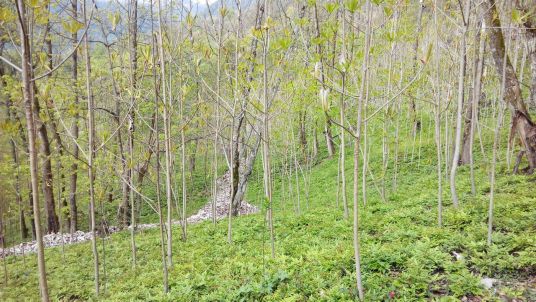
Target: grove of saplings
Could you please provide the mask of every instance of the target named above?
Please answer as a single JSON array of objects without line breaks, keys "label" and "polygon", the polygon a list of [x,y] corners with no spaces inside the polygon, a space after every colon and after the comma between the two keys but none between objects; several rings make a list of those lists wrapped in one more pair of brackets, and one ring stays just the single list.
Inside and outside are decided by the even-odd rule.
[{"label": "grove of saplings", "polygon": [[536,0],[138,0],[0,0],[0,301],[16,301],[364,301],[536,301],[536,123]]}]

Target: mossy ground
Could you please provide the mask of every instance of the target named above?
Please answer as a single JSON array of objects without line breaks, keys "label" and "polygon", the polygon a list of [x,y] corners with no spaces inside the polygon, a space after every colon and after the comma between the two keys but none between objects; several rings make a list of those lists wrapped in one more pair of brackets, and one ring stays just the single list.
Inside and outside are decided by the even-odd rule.
[{"label": "mossy ground", "polygon": [[[92,253],[88,242],[67,247],[63,254],[60,248],[46,249],[48,277],[51,296],[54,300],[163,301],[348,301],[356,300],[351,221],[344,219],[341,202],[337,207],[337,158],[321,160],[311,171],[309,198],[301,191],[301,214],[296,213],[297,195],[281,194],[281,175],[275,174],[274,213],[276,244],[276,258],[270,256],[269,234],[262,214],[236,218],[233,222],[233,244],[227,244],[227,220],[219,221],[215,228],[210,221],[189,226],[187,242],[181,242],[179,229],[174,229],[174,262],[170,272],[170,294],[163,294],[158,230],[147,230],[137,234],[138,260],[136,268],[131,268],[129,232],[118,233],[105,240],[105,259],[100,241],[101,265],[107,269],[101,272],[102,292],[98,299],[94,296]],[[363,279],[367,301],[388,300],[390,295],[401,301],[431,300],[452,301],[465,298],[471,301],[493,301],[502,296],[527,301],[536,301],[534,285],[524,283],[536,275],[536,185],[534,177],[509,175],[504,165],[499,165],[495,200],[493,246],[487,247],[486,240],[489,194],[488,165],[480,164],[476,167],[477,195],[471,195],[468,166],[459,168],[458,185],[461,207],[455,210],[451,205],[448,184],[444,183],[444,227],[437,227],[437,183],[433,141],[430,137],[423,141],[420,159],[416,150],[412,161],[409,144],[401,146],[400,165],[396,191],[392,190],[393,162],[387,172],[388,194],[385,203],[378,194],[381,154],[372,154],[371,166],[376,178],[376,185],[369,179],[367,206],[360,205],[359,216]],[[0,297],[2,301],[38,299],[37,267],[34,254],[24,257],[7,257],[8,285],[1,278]],[[262,204],[262,177],[255,174],[247,196],[251,203]],[[489,291],[480,286],[480,279],[485,276],[501,280],[499,288]],[[350,157],[347,164],[350,204],[351,200],[352,163]],[[457,260],[453,252],[463,255],[463,259]]]}]

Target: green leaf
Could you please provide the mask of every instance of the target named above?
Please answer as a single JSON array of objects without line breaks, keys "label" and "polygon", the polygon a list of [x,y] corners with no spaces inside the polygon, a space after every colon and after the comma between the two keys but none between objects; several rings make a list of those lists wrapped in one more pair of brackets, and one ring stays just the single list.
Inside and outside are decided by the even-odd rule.
[{"label": "green leaf", "polygon": [[108,17],[112,25],[112,30],[115,31],[117,26],[118,26],[121,21],[121,17],[119,13],[117,11],[116,13],[112,15],[110,12],[108,15]]},{"label": "green leaf", "polygon": [[346,3],[346,7],[351,13],[355,13],[357,10],[359,6],[359,0],[347,0]]},{"label": "green leaf", "polygon": [[76,33],[77,32],[85,26],[80,22],[76,20],[71,20],[70,22],[66,22],[62,21],[62,27],[68,32],[72,34]]}]

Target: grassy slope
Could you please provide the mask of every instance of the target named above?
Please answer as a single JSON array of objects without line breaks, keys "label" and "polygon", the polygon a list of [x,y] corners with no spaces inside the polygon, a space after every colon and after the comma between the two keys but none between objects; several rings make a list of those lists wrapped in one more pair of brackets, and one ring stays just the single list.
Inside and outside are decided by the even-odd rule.
[{"label": "grassy slope", "polygon": [[[170,273],[171,293],[163,296],[158,230],[145,231],[137,236],[139,265],[135,270],[130,268],[129,233],[117,233],[106,241],[106,293],[100,297],[104,300],[191,301],[267,300],[265,301],[350,300],[355,298],[353,269],[352,224],[342,218],[342,209],[336,206],[337,159],[323,161],[312,169],[312,184],[308,204],[301,193],[302,215],[296,215],[292,207],[297,198],[280,197],[281,179],[276,175],[275,188],[275,220],[277,257],[271,260],[268,232],[264,231],[262,215],[237,218],[233,222],[234,243],[230,246],[226,241],[227,221],[219,222],[215,229],[209,222],[191,226],[188,242],[180,242],[178,229],[174,230],[174,266]],[[369,301],[386,300],[391,291],[398,297],[408,301],[441,297],[445,300],[476,296],[492,301],[492,294],[479,286],[480,276],[490,276],[510,281],[525,280],[536,274],[536,195],[534,178],[506,175],[503,166],[499,170],[495,214],[494,246],[486,249],[487,211],[489,185],[485,165],[476,168],[478,196],[471,197],[467,167],[460,168],[458,187],[462,209],[454,210],[450,204],[447,184],[445,188],[446,209],[444,215],[445,228],[437,228],[436,182],[433,145],[429,137],[423,147],[420,161],[401,163],[397,192],[391,192],[386,203],[381,201],[374,186],[369,186],[369,202],[360,212],[362,265],[366,295]],[[46,250],[51,295],[55,299],[93,299],[92,258],[89,243],[67,247],[63,256],[59,248]],[[9,284],[0,286],[0,300],[38,299],[35,256],[28,256],[24,259],[8,257]],[[500,291],[506,295],[535,300],[534,292],[514,283],[508,283]],[[255,176],[247,200],[259,202],[263,183]],[[350,157],[347,167],[349,178],[349,198],[351,194],[352,163]],[[465,257],[459,262],[453,256],[454,251]],[[371,167],[379,172],[376,160]],[[392,164],[387,176],[392,175]],[[381,158],[380,154],[374,153],[375,158]]]}]

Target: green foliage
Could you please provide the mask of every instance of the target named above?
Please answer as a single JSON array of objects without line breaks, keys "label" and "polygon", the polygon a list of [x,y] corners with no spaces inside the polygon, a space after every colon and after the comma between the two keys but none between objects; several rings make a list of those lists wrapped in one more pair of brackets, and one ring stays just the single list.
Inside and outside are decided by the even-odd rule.
[{"label": "green foliage", "polygon": [[[342,218],[342,208],[334,199],[336,189],[337,159],[320,161],[312,170],[312,184],[307,199],[302,187],[302,215],[295,214],[296,192],[281,192],[280,182],[285,179],[276,175],[274,182],[274,210],[276,237],[276,258],[270,258],[269,236],[263,214],[241,217],[233,221],[233,245],[226,243],[227,222],[219,222],[215,228],[208,222],[190,226],[188,242],[180,242],[180,232],[174,232],[174,265],[170,272],[170,295],[162,294],[159,232],[153,229],[140,232],[137,237],[139,265],[135,270],[130,267],[128,233],[118,233],[103,241],[106,245],[107,292],[100,299],[112,301],[136,300],[159,301],[253,301],[354,300],[356,296],[352,240],[352,223]],[[525,299],[531,293],[517,284],[536,270],[536,251],[534,219],[536,194],[531,189],[531,179],[523,176],[498,175],[498,188],[496,196],[496,229],[492,247],[486,247],[487,191],[487,173],[482,169],[476,168],[478,196],[461,194],[462,206],[458,211],[450,207],[447,196],[443,228],[437,228],[434,167],[424,163],[426,153],[434,154],[432,139],[425,141],[422,161],[401,166],[397,192],[389,191],[388,201],[383,203],[376,192],[369,193],[369,202],[360,212],[363,279],[369,301],[388,300],[391,295],[406,301],[439,299],[451,302],[466,297],[478,297],[484,301],[493,301],[494,294],[480,286],[480,278],[487,276],[504,280],[499,290],[512,298]],[[92,258],[89,243],[67,246],[63,256],[60,248],[46,250],[51,293],[54,300],[94,300],[92,289]],[[18,257],[7,257],[9,284],[0,291],[0,298],[8,301],[24,295],[30,299],[38,297],[35,256],[26,257],[26,264]],[[261,170],[254,173],[246,199],[266,210],[268,206],[264,197]],[[459,192],[470,192],[467,169],[460,169]],[[192,180],[200,187],[205,179],[200,174]],[[370,163],[374,172],[381,163],[374,161]],[[351,161],[346,168],[351,182]],[[155,220],[142,212],[142,220]],[[205,200],[206,196],[199,199],[198,208]],[[148,185],[146,194],[152,194]]]}]

